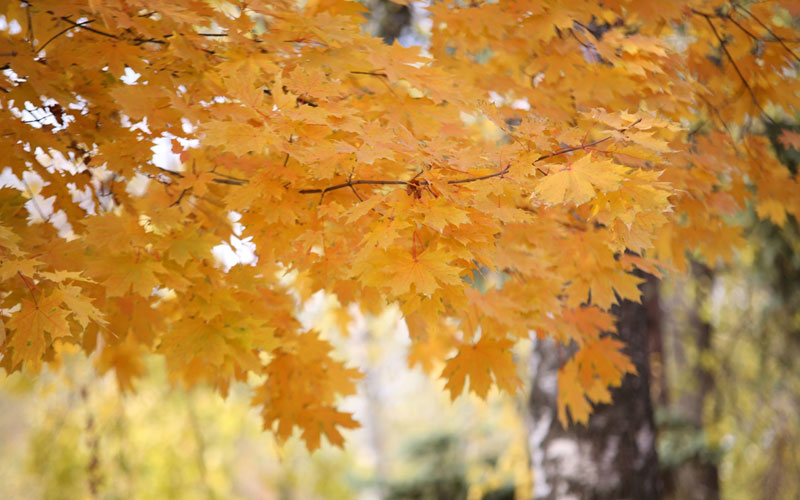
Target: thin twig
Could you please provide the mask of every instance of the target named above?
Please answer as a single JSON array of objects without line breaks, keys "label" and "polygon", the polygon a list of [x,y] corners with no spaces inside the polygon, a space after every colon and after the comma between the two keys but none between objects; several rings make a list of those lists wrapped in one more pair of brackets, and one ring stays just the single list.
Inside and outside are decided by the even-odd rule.
[{"label": "thin twig", "polygon": [[731,139],[734,151],[738,153],[738,149],[736,145],[736,141],[730,128],[723,118],[717,107],[715,106],[704,96],[702,94],[696,93],[696,95],[702,99],[706,104],[711,111],[715,114],[728,134]]},{"label": "thin twig", "polygon": [[181,192],[179,196],[176,200],[176,201],[169,205],[171,207],[179,205],[183,198],[187,193],[190,189],[191,188],[186,188],[181,191]]},{"label": "thin twig", "polygon": [[597,145],[612,138],[609,136],[604,138],[594,141],[590,143],[581,145],[568,147],[549,154],[543,155],[538,158],[533,162],[534,164],[542,160],[565,154],[571,152],[584,149],[590,147]]},{"label": "thin twig", "polygon": [[49,44],[62,35],[73,29],[78,28],[82,28],[94,21],[89,20],[80,23],[76,23],[69,26],[53,36],[48,40],[37,50],[37,54],[41,53]]},{"label": "thin twig", "polygon": [[765,41],[748,30],[731,16],[729,12],[724,19],[731,21],[735,25],[748,36],[755,41],[759,41],[763,42]]},{"label": "thin twig", "polygon": [[26,15],[27,19],[28,31],[29,41],[32,49],[36,47],[34,47],[35,42],[35,38],[33,29],[32,18],[30,11],[31,5],[29,2],[25,2],[26,8]]},{"label": "thin twig", "polygon": [[692,12],[705,18],[715,37],[718,41],[723,52],[726,56],[731,64],[742,83],[745,87],[750,95],[754,103],[769,122],[774,123],[771,117],[769,117],[757,99],[755,94],[752,88],[749,84],[727,48],[726,44],[720,35],[712,21],[712,17],[716,17],[703,12],[692,9]]},{"label": "thin twig", "polygon": [[363,199],[353,185],[350,185],[349,187],[361,203],[362,202],[364,201]]},{"label": "thin twig", "polygon": [[110,38],[117,39],[118,41],[119,37],[118,36],[110,33],[104,32],[100,30],[87,26],[82,25],[82,23],[78,23],[72,20],[65,16],[62,16],[60,19],[73,25],[74,26],[79,26],[88,31],[96,34]]},{"label": "thin twig", "polygon": [[589,50],[593,50],[593,47],[592,47],[578,38],[573,29],[570,28],[569,31],[573,38],[582,46],[586,49]]},{"label": "thin twig", "polygon": [[[453,180],[447,181],[447,184],[460,184],[473,182],[492,178],[501,176],[509,172],[510,168],[510,165],[501,171],[489,174],[483,176],[470,178]],[[426,181],[424,181],[424,185],[430,184]]]},{"label": "thin twig", "polygon": [[356,180],[322,188],[317,188],[303,189],[299,190],[299,194],[307,194],[326,193],[332,191],[357,185],[406,185],[410,182],[401,180]]},{"label": "thin twig", "polygon": [[[357,185],[398,185],[421,186],[427,186],[431,184],[429,181],[423,179],[418,181],[414,180],[407,181],[403,180],[365,180],[361,179],[347,182],[323,188],[302,189],[298,192],[302,194],[313,194],[320,193],[324,196],[327,192],[345,188],[350,188]],[[479,181],[501,176],[509,172],[510,167],[507,167],[501,171],[482,176],[462,179],[456,179],[445,182],[452,185]]]},{"label": "thin twig", "polygon": [[788,52],[800,63],[800,58],[787,46],[782,38],[777,36],[773,31],[747,9],[742,7],[735,3],[731,3],[735,8],[744,12],[748,15],[767,31],[775,40],[779,42],[784,49]]},{"label": "thin twig", "polygon": [[249,183],[249,181],[245,180],[239,180],[225,179],[216,178],[211,180],[216,183],[223,184],[239,186],[244,185]]},{"label": "thin twig", "polygon": [[[432,183],[426,179],[416,180],[419,175],[424,172],[419,172],[410,180],[349,180],[346,182],[323,188],[311,188],[298,190],[302,194],[320,194],[320,202],[321,204],[326,193],[345,188],[349,188],[353,190],[357,197],[361,198],[355,190],[353,186],[360,185],[403,185],[419,187],[429,187]],[[510,165],[500,171],[482,176],[459,179],[455,179],[446,181],[447,184],[454,185],[474,182],[503,176],[510,171]],[[610,136],[589,143],[578,146],[565,148],[550,154],[541,156],[534,163],[544,159],[568,153],[569,152],[592,147],[612,138]],[[624,132],[641,122],[641,117],[629,125],[617,131]]]},{"label": "thin twig", "polygon": [[[94,21],[90,20],[82,23],[78,23],[70,19],[66,16],[62,16],[60,19],[73,25],[73,27],[81,27],[90,32],[103,36],[117,40],[122,40],[122,37],[115,34],[106,32],[90,27],[83,25]],[[164,39],[150,38],[144,38],[140,36],[133,38],[132,41],[135,45],[141,45],[145,43],[165,44],[169,42],[165,39],[172,38],[173,34],[168,34],[161,37]],[[228,36],[224,34],[198,33],[198,35],[207,37]],[[129,28],[126,31],[133,33]]]},{"label": "thin twig", "polygon": [[364,75],[381,77],[388,78],[387,74],[382,72],[368,71],[352,71],[349,73],[353,74]]},{"label": "thin twig", "polygon": [[[558,150],[558,151],[541,156],[534,161],[533,165],[540,161],[546,159],[565,154],[567,153],[592,147],[611,139],[611,135],[586,144],[582,144],[577,146],[572,146]],[[622,129],[617,131],[623,133],[625,132],[643,120],[640,118]]]},{"label": "thin twig", "polygon": [[[363,199],[357,191],[354,186],[351,185],[350,188],[359,201],[361,202],[365,201]],[[352,168],[350,174],[348,177],[348,181],[349,183],[352,179],[353,171],[355,167]]]},{"label": "thin twig", "polygon": [[52,114],[48,114],[40,118],[35,118],[31,120],[22,120],[21,123],[26,123],[24,124],[33,123],[41,123],[41,121],[55,116]]},{"label": "thin twig", "polygon": [[245,184],[249,182],[247,179],[243,179],[219,172],[214,171],[210,173],[212,173],[215,175],[225,178],[229,180],[238,182],[242,184]]},{"label": "thin twig", "polygon": [[397,97],[397,95],[390,85],[388,81],[389,79],[387,74],[382,72],[372,71],[350,71],[351,74],[363,75],[380,77],[380,80],[395,97]]}]

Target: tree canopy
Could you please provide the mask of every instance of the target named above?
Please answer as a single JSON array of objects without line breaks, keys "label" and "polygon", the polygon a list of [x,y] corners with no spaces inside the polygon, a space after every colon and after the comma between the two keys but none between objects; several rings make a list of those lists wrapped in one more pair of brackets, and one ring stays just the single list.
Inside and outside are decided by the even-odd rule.
[{"label": "tree canopy", "polygon": [[[353,393],[360,372],[332,355],[332,345],[297,321],[298,303],[321,290],[338,298],[343,326],[351,303],[375,313],[390,303],[400,304],[412,342],[409,361],[444,379],[453,399],[467,388],[484,397],[492,386],[512,392],[520,385],[510,347],[533,333],[579,347],[559,370],[559,419],[581,423],[633,367],[616,338],[612,305],[640,297],[638,272],[685,271],[688,252],[710,264],[729,260],[743,237],[733,216],[751,204],[759,216],[779,224],[800,214],[797,174],[778,161],[775,149],[800,148],[800,135],[787,129],[800,103],[798,5],[791,1],[742,2],[564,1],[437,2],[429,8],[433,20],[428,48],[391,46],[362,32],[363,7],[350,1],[135,1],[7,1],[0,39],[0,164],[7,187],[0,189],[0,366],[9,372],[54,362],[68,345],[95,353],[99,371],[113,370],[122,388],[132,389],[146,352],[162,354],[174,382],[211,384],[224,394],[232,381],[262,376],[251,403],[261,409],[265,427],[286,438],[297,426],[310,449],[318,447],[322,436],[341,445],[340,428],[358,424],[335,406],[337,397]],[[256,259],[228,267],[213,257],[213,247],[239,237],[253,245]],[[154,140],[168,141],[180,162],[167,166],[153,158]],[[783,131],[774,145],[764,133],[770,125]]]}]

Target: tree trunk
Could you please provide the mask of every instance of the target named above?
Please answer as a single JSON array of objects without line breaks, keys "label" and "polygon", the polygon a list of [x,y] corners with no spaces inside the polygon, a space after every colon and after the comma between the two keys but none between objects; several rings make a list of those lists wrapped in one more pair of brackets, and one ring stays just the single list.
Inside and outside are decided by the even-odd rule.
[{"label": "tree trunk", "polygon": [[556,403],[558,358],[553,341],[536,341],[532,361],[535,366],[530,402],[531,422],[529,441],[534,480],[534,498],[538,500],[603,499],[623,500],[660,499],[662,494],[662,484],[657,458],[656,437],[650,393],[649,343],[647,303],[657,292],[657,282],[651,278],[645,285],[644,305],[625,301],[613,311],[618,317],[619,338],[627,343],[626,351],[637,368],[638,376],[625,376],[621,386],[612,390],[613,403],[597,406],[587,426],[573,425],[564,430],[556,418]]}]

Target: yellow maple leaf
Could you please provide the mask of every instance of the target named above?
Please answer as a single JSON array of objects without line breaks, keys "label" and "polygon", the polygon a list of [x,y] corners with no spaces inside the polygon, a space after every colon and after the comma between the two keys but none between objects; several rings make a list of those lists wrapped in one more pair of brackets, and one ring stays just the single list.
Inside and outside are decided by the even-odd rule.
[{"label": "yellow maple leaf", "polygon": [[440,249],[427,250],[417,255],[405,248],[393,248],[385,252],[380,252],[376,258],[368,260],[358,267],[357,271],[363,270],[362,277],[366,283],[375,286],[387,286],[397,296],[409,293],[413,286],[416,293],[430,295],[443,285],[457,285],[461,283],[459,268],[450,264],[453,258],[450,254]]},{"label": "yellow maple leaf", "polygon": [[591,411],[591,406],[586,398],[585,392],[578,376],[578,364],[574,358],[566,362],[558,372],[558,417],[563,427],[567,428],[568,422],[567,409],[573,422],[584,424],[588,422],[589,415]]},{"label": "yellow maple leaf", "polygon": [[567,413],[568,409],[573,422],[587,424],[591,410],[590,400],[595,403],[609,402],[610,398],[608,387],[619,386],[626,373],[636,374],[636,369],[628,357],[620,351],[624,343],[607,336],[586,343],[575,354],[558,372],[558,417],[564,427],[568,425]]},{"label": "yellow maple leaf", "polygon": [[392,277],[387,281],[387,285],[398,295],[409,291],[412,284],[417,293],[430,295],[442,285],[457,285],[461,283],[459,276],[460,269],[449,264],[451,257],[446,252],[439,250],[429,250],[415,256],[405,251],[393,252],[387,252],[387,258],[392,258],[393,264],[391,269]]},{"label": "yellow maple leaf", "polygon": [[569,165],[564,165],[558,170],[553,170],[533,188],[537,199],[549,204],[570,203],[578,205],[586,202],[594,198],[597,191],[610,192],[619,189],[624,176],[624,168],[609,160],[598,161],[587,155]]},{"label": "yellow maple leaf", "polygon": [[635,367],[627,356],[621,352],[624,343],[607,336],[585,344],[573,357],[580,367],[579,372],[583,388],[590,388],[595,378],[607,386],[618,386],[626,373],[636,373]]},{"label": "yellow maple leaf", "polygon": [[122,392],[133,392],[134,388],[133,383],[134,379],[145,373],[145,366],[142,357],[145,351],[142,345],[137,342],[133,335],[128,335],[124,341],[116,344],[109,344],[104,347],[96,363],[98,371],[102,374],[113,369],[115,377]]},{"label": "yellow maple leaf", "polygon": [[276,140],[274,133],[266,124],[262,123],[257,126],[253,124],[219,120],[213,120],[204,125],[202,129],[206,134],[204,144],[211,146],[222,146],[228,151],[239,156],[243,156],[251,152],[258,153],[264,152],[265,148],[274,144]]},{"label": "yellow maple leaf", "polygon": [[36,301],[23,300],[21,310],[14,313],[7,324],[7,328],[14,333],[8,343],[12,350],[12,364],[27,363],[35,372],[41,368],[42,358],[47,348],[55,339],[69,335],[70,331],[67,319],[68,311],[61,307],[62,300],[59,292],[55,292]]},{"label": "yellow maple leaf", "polygon": [[469,390],[485,399],[493,379],[497,387],[507,392],[513,392],[519,387],[520,383],[512,357],[511,349],[513,342],[508,339],[495,339],[483,337],[475,345],[464,345],[459,348],[457,355],[447,361],[440,377],[447,379],[446,389],[450,391],[451,399],[455,399],[462,393],[467,377],[469,377]]},{"label": "yellow maple leaf", "polygon": [[74,286],[62,286],[63,296],[63,302],[73,315],[75,320],[85,329],[88,325],[90,320],[102,324],[108,323],[103,318],[103,314],[93,305],[91,299],[85,295],[80,287]]},{"label": "yellow maple leaf", "polygon": [[297,425],[302,429],[302,438],[305,440],[308,450],[312,451],[320,447],[321,443],[321,436],[324,435],[332,445],[339,447],[343,447],[344,439],[337,427],[354,429],[359,427],[359,424],[353,419],[352,414],[339,411],[331,407],[311,407],[307,410],[302,412],[298,415]]}]

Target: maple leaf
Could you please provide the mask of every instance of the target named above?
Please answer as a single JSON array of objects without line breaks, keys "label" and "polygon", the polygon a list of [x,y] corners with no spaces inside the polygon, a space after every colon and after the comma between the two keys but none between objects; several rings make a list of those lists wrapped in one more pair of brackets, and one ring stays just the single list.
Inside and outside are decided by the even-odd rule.
[{"label": "maple leaf", "polygon": [[122,392],[133,392],[134,388],[133,381],[145,373],[145,367],[142,356],[145,351],[142,345],[138,343],[134,336],[130,335],[124,341],[119,343],[106,345],[103,349],[96,363],[96,367],[101,374],[105,373],[113,369],[117,381]]},{"label": "maple leaf", "polygon": [[252,124],[217,120],[206,123],[201,130],[205,133],[204,143],[209,146],[219,146],[236,155],[243,156],[249,153],[262,153],[266,148],[275,144],[274,133],[266,124],[262,123],[257,126]]},{"label": "maple leaf", "polygon": [[520,383],[512,357],[511,349],[513,342],[508,339],[491,339],[483,336],[475,345],[462,345],[455,356],[447,361],[440,377],[447,379],[446,388],[450,393],[453,400],[462,393],[467,377],[469,378],[469,385],[470,391],[485,399],[493,380],[500,390],[512,393],[519,387]]},{"label": "maple leaf", "polygon": [[19,246],[19,243],[21,239],[13,230],[0,224],[0,247],[6,250],[16,257],[22,257],[24,253]]},{"label": "maple leaf", "polygon": [[625,344],[608,336],[587,343],[577,352],[574,358],[580,367],[580,376],[584,387],[590,387],[596,376],[604,386],[618,386],[626,373],[636,373],[635,368],[628,357],[619,351]]},{"label": "maple leaf", "polygon": [[561,167],[559,170],[553,171],[537,184],[534,191],[538,199],[551,204],[565,203],[582,204],[594,198],[597,192],[608,192],[618,190],[624,177],[624,169],[610,160],[596,161],[589,154],[572,163]]},{"label": "maple leaf", "polygon": [[563,365],[558,374],[558,415],[563,427],[568,426],[567,411],[575,423],[587,424],[591,409],[590,401],[597,403],[610,401],[610,394],[606,387],[620,385],[623,376],[628,373],[635,374],[636,370],[629,358],[620,351],[624,343],[607,336],[602,338],[591,340],[584,344],[573,357]]},{"label": "maple leaf", "polygon": [[174,237],[170,242],[168,252],[169,257],[181,266],[185,266],[188,261],[193,258],[207,258],[211,256],[211,252],[213,247],[219,244],[219,241],[209,234],[195,234],[189,233],[184,235]]},{"label": "maple leaf", "polygon": [[125,295],[131,291],[136,294],[146,297],[150,296],[155,288],[161,284],[161,280],[157,277],[156,273],[169,274],[161,263],[148,259],[142,259],[132,256],[125,258],[110,256],[104,259],[97,259],[92,264],[92,273],[106,278],[101,282],[108,288],[108,295],[112,297]]},{"label": "maple leaf", "polygon": [[0,281],[4,281],[12,278],[16,275],[31,276],[35,274],[37,270],[43,263],[36,259],[15,259],[11,260],[4,260],[0,269]]},{"label": "maple leaf", "polygon": [[56,292],[36,301],[23,300],[21,310],[15,313],[7,323],[7,327],[13,334],[8,344],[12,351],[12,364],[26,363],[35,371],[40,370],[42,363],[42,358],[46,349],[55,339],[69,335],[70,331],[67,319],[68,311],[61,307],[61,293]]},{"label": "maple leaf", "polygon": [[562,319],[561,326],[566,328],[569,333],[569,337],[575,340],[580,344],[598,338],[601,333],[613,331],[615,327],[613,315],[594,306],[589,306],[576,309],[566,310],[562,312]]},{"label": "maple leaf", "polygon": [[427,250],[417,255],[407,249],[399,248],[393,248],[385,252],[381,252],[374,260],[369,261],[370,268],[364,275],[365,282],[377,286],[386,286],[397,296],[412,292],[412,285],[414,291],[419,294],[430,295],[443,285],[458,285],[462,282],[460,278],[460,269],[450,264],[453,259],[451,255],[441,249]]},{"label": "maple leaf", "polygon": [[331,345],[311,332],[293,338],[279,349],[267,367],[268,379],[258,390],[252,402],[261,405],[265,428],[277,423],[276,433],[281,440],[287,439],[295,426],[299,427],[309,449],[312,450],[320,446],[320,438],[323,434],[334,446],[341,446],[343,441],[337,427],[352,428],[358,426],[350,415],[335,409],[332,405],[335,396],[352,394],[355,389],[353,381],[361,376],[357,370],[344,368],[343,364],[330,358]]},{"label": "maple leaf", "polygon": [[458,226],[470,222],[468,212],[460,208],[447,203],[443,198],[435,198],[423,211],[423,219],[425,224],[437,231],[441,231],[448,225]]},{"label": "maple leaf", "polygon": [[65,286],[60,289],[63,293],[62,299],[64,304],[72,314],[81,327],[86,328],[90,321],[105,325],[108,322],[103,318],[103,314],[92,304],[91,299],[86,296],[81,288],[76,286]]},{"label": "maple leaf", "polygon": [[301,417],[297,420],[302,429],[302,436],[306,442],[309,450],[312,451],[320,447],[321,437],[323,434],[333,446],[343,447],[344,439],[337,427],[354,429],[359,426],[350,414],[327,407],[317,408],[312,407],[306,412],[314,417],[310,421]]},{"label": "maple leaf", "polygon": [[581,424],[587,424],[591,410],[591,406],[586,397],[586,392],[579,378],[579,373],[578,364],[575,359],[570,359],[558,370],[558,418],[564,428],[568,426],[569,421],[567,415],[567,411],[569,411],[569,415],[574,422]]}]

